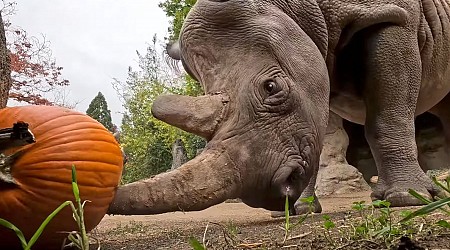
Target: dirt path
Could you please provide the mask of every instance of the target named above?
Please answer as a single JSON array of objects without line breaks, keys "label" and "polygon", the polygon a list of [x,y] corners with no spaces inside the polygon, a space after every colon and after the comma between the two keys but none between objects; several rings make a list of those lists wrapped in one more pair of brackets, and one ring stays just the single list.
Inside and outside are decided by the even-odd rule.
[{"label": "dirt path", "polygon": [[[214,222],[218,223],[232,221],[235,223],[242,224],[268,221],[272,220],[269,211],[262,209],[252,208],[242,203],[223,203],[204,210],[195,212],[176,212],[157,215],[141,216],[106,216],[97,227],[97,231],[101,232],[130,222],[142,224],[149,226],[153,225],[163,229],[165,225],[172,226],[177,224],[184,225],[188,224],[193,225],[197,223],[204,225],[203,222]],[[363,192],[358,194],[323,198],[320,199],[323,209],[323,213],[328,213],[344,211],[349,209],[354,201],[362,201],[360,200],[370,201],[370,192]]]},{"label": "dirt path", "polygon": [[[188,243],[191,236],[200,239],[204,238],[205,229],[209,224],[208,233],[212,245],[217,246],[210,249],[230,249],[228,244],[225,248],[224,231],[239,230],[239,236],[245,241],[258,241],[270,238],[278,239],[283,237],[283,231],[279,229],[283,224],[283,218],[272,218],[269,211],[262,209],[252,208],[242,203],[223,203],[201,211],[195,212],[175,212],[158,215],[142,216],[106,216],[91,234],[93,236],[101,241],[103,250],[122,249],[132,250],[151,249],[192,249]],[[349,209],[354,201],[370,201],[370,192],[363,192],[350,195],[338,196],[320,199],[324,213],[342,214]],[[266,249],[275,249],[270,247]]]},{"label": "dirt path", "polygon": [[[371,240],[356,240],[347,235],[352,230],[343,230],[359,224],[351,224],[350,220],[357,218],[359,214],[351,208],[353,202],[362,201],[370,202],[370,192],[361,192],[353,194],[337,196],[320,199],[323,210],[322,214],[314,214],[289,231],[290,238],[289,242],[285,242],[286,232],[283,228],[285,224],[284,218],[272,218],[269,211],[262,209],[251,208],[242,203],[223,203],[198,212],[177,212],[147,216],[105,216],[97,228],[89,234],[100,241],[102,250],[152,250],[193,249],[190,242],[194,238],[206,246],[208,250],[249,249],[300,249],[304,250],[323,249],[335,249],[337,245],[342,249],[353,250],[368,249],[372,250],[398,248],[402,243],[398,237],[388,248],[383,238],[375,242]],[[413,226],[420,227],[421,234],[415,234],[413,243],[406,243],[411,247],[403,249],[449,249],[450,243],[450,233],[445,231],[438,233],[432,229],[438,220],[446,217],[441,215],[426,217],[434,221],[421,221]],[[323,220],[323,214],[328,214],[336,224],[335,230],[326,239],[324,235]],[[401,218],[393,214],[407,208],[393,209],[392,220],[397,221]],[[291,218],[291,224],[300,221],[302,217]],[[332,237],[334,244],[329,243]],[[421,248],[413,248],[418,244]]]}]

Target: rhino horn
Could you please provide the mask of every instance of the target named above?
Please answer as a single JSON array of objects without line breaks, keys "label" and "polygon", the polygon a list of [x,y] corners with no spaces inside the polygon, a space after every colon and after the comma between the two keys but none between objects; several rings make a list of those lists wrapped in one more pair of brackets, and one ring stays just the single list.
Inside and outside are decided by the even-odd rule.
[{"label": "rhino horn", "polygon": [[157,214],[174,211],[198,211],[220,203],[230,198],[235,198],[239,196],[241,187],[240,173],[224,149],[207,149],[192,160],[172,171],[159,174],[151,178],[121,186],[117,190],[114,198],[107,213],[109,214],[132,215],[140,215]]},{"label": "rhino horn", "polygon": [[171,42],[166,45],[166,53],[173,59],[177,60],[181,60],[181,54],[179,41],[177,40],[178,41]]},{"label": "rhino horn", "polygon": [[177,95],[164,95],[157,98],[154,102],[152,108],[152,113],[156,118],[181,129],[205,138],[210,141],[217,127],[224,115],[226,105],[229,101],[228,97],[222,94],[216,94],[214,95],[207,95],[196,97]]}]

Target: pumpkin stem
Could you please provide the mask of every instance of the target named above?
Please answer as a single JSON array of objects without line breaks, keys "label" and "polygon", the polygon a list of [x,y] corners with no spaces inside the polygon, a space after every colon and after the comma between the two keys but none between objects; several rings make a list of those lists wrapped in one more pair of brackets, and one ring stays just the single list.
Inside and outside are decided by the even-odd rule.
[{"label": "pumpkin stem", "polygon": [[16,183],[14,179],[11,174],[11,167],[16,158],[21,154],[18,152],[11,155],[7,156],[3,154],[0,154],[0,182],[14,184]]},{"label": "pumpkin stem", "polygon": [[15,184],[15,181],[11,174],[11,167],[16,159],[23,153],[20,150],[10,155],[5,155],[3,152],[9,149],[30,144],[35,142],[35,138],[32,132],[28,128],[28,124],[20,121],[16,123],[10,128],[0,129],[0,182]]},{"label": "pumpkin stem", "polygon": [[35,138],[33,134],[29,129],[27,123],[21,121],[14,123],[12,128],[8,128],[0,129],[0,153],[4,152],[4,151],[15,147],[27,145],[35,142]]}]

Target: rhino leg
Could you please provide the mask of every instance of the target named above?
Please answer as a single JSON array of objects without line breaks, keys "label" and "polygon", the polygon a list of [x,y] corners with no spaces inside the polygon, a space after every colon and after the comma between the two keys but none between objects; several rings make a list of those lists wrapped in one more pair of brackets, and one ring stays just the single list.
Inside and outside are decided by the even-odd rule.
[{"label": "rhino leg", "polygon": [[[318,213],[322,212],[322,208],[317,196],[316,197],[315,191],[315,187],[317,176],[318,171],[315,171],[315,173],[311,178],[309,183],[305,190],[302,193],[300,197],[294,205],[294,210],[296,215],[309,213],[311,212]],[[302,198],[305,198],[313,196],[314,198],[314,202],[313,200],[312,207],[309,203],[305,202],[302,202]]]},{"label": "rhino leg", "polygon": [[415,137],[414,120],[419,91],[421,84],[421,60],[415,33],[398,26],[386,26],[379,28],[378,32],[367,34],[367,62],[365,79],[365,95],[366,109],[365,134],[375,160],[379,175],[379,180],[377,186],[372,194],[372,199],[388,200],[394,206],[420,205],[422,203],[410,195],[407,189],[413,189],[429,198],[437,192],[436,188],[420,167],[418,161],[418,155]]}]

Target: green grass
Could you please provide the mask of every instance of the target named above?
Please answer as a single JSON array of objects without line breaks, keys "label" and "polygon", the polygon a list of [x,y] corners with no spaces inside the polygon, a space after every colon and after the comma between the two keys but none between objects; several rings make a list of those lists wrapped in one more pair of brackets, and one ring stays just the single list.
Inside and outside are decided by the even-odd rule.
[{"label": "green grass", "polygon": [[[414,190],[410,189],[409,192],[411,195],[425,203],[426,205],[410,214],[403,219],[402,222],[406,222],[416,217],[426,216],[431,214],[434,211],[438,209],[448,216],[450,216],[450,210],[449,212],[450,204],[450,198],[448,195],[450,192],[450,177],[446,177],[448,178],[442,182],[438,181],[436,177],[432,177],[433,182],[442,190],[441,195],[444,197],[435,197],[436,199],[435,201],[431,201],[424,197]],[[450,222],[447,220],[438,220],[437,225],[445,228],[450,229]]]}]

